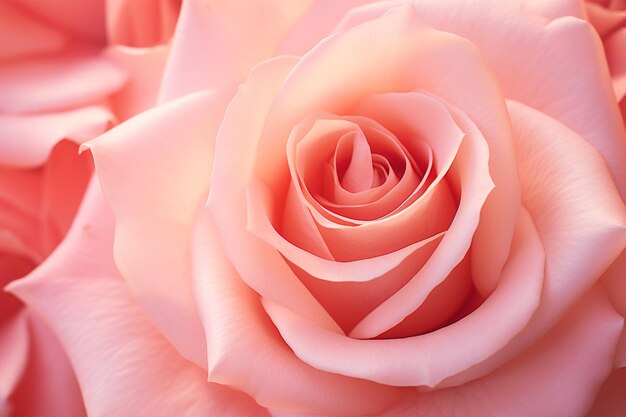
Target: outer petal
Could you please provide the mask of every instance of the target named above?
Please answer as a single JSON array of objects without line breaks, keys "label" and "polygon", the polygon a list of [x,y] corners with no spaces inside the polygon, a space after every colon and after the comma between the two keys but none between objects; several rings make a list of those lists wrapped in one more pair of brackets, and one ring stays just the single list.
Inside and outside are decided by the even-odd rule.
[{"label": "outer petal", "polygon": [[158,93],[165,65],[169,52],[169,46],[162,45],[149,48],[134,48],[122,46],[116,46],[109,48],[106,52],[106,56],[117,63],[127,71],[129,80],[120,91],[111,97],[111,106],[115,111],[116,116],[123,121],[156,105]]},{"label": "outer petal", "polygon": [[70,365],[66,354],[56,337],[41,318],[30,311],[25,314],[28,318],[28,336],[30,340],[28,354],[28,364],[12,399],[15,406],[14,416],[66,416],[77,417],[86,415],[81,394],[74,371]]},{"label": "outer petal", "polygon": [[115,257],[117,265],[143,309],[153,322],[185,357],[202,366],[206,364],[206,351],[201,325],[194,307],[189,274],[189,244],[191,227],[197,207],[207,196],[213,153],[213,142],[225,103],[223,97],[207,92],[200,92],[146,112],[108,132],[87,145],[93,152],[97,171],[105,193],[116,217]]},{"label": "outer petal", "polygon": [[[1,322],[0,327],[0,361],[3,365],[0,375],[0,416],[9,416],[14,407],[10,397],[16,389],[27,363],[29,344],[26,313],[22,312],[10,318],[6,317],[0,317]],[[6,296],[3,296],[2,301],[6,303]]]},{"label": "outer petal", "polygon": [[133,0],[108,0],[105,5],[106,9],[106,16],[107,36],[110,43],[141,47],[145,47],[163,44],[168,42],[175,28],[182,0],[158,0],[137,2]]},{"label": "outer petal", "polygon": [[538,111],[510,100],[508,104],[513,123],[523,192],[523,202],[535,222],[546,252],[546,268],[541,303],[529,325],[506,347],[493,357],[465,373],[449,379],[444,385],[461,383],[467,380],[468,375],[485,375],[499,365],[507,362],[551,328],[579,298],[585,294],[622,251],[626,244],[626,209],[619,196],[605,162],[593,147],[582,138],[553,119]]},{"label": "outer petal", "polygon": [[0,66],[1,75],[0,82],[0,111],[20,114],[64,110],[97,102],[104,99],[120,88],[126,81],[126,75],[123,70],[108,59],[93,53],[69,52],[64,54],[11,63]]},{"label": "outer petal", "polygon": [[[444,2],[437,0],[420,0],[413,3],[419,16],[435,28],[456,33],[474,42],[481,51],[488,65],[495,73],[505,96],[543,111],[558,120],[593,144],[607,161],[622,197],[626,196],[626,136],[621,118],[615,103],[601,43],[593,27],[585,21],[568,16],[550,21],[520,12],[520,8],[511,6],[511,2],[491,1],[476,3],[463,0],[452,0]],[[521,11],[533,11],[538,9],[523,3],[540,3],[534,0],[520,3]]]},{"label": "outer petal", "polygon": [[107,129],[115,119],[112,113],[104,107],[96,106],[89,106],[67,111],[32,115],[9,115],[0,113],[0,164],[17,167],[34,167],[42,165],[47,159],[53,147],[63,139],[69,139],[75,142],[80,143],[93,138]]},{"label": "outer petal", "polygon": [[257,63],[273,55],[274,49],[294,23],[309,6],[312,0],[295,1],[285,0],[257,1],[243,0],[215,2],[203,0],[188,0],[183,5],[173,41],[171,58],[168,63],[161,92],[160,101],[167,101],[195,91],[212,88],[220,89],[233,86],[244,79],[249,70]]},{"label": "outer petal", "polygon": [[568,314],[558,326],[513,362],[485,377],[456,388],[445,389],[417,396],[409,407],[389,411],[388,416],[404,415],[408,416],[485,417],[513,417],[546,416],[573,417],[583,416],[590,407],[601,384],[611,373],[615,345],[623,326],[623,320],[611,307],[602,291],[595,288],[579,302],[575,309]]},{"label": "outer petal", "polygon": [[114,219],[100,191],[98,183],[94,179],[72,229],[57,251],[29,277],[13,284],[10,289],[44,317],[58,335],[76,371],[89,416],[174,415],[196,415],[253,416],[266,414],[250,398],[221,386],[207,383],[203,372],[180,357],[167,341],[151,325],[138,307],[123,281],[116,272],[111,253]]},{"label": "outer petal", "polygon": [[65,36],[60,32],[50,27],[27,13],[13,2],[4,1],[0,3],[0,38],[2,41],[0,44],[0,62],[21,58],[42,53],[58,52],[65,47],[67,40]]},{"label": "outer petal", "polygon": [[105,36],[105,13],[104,4],[106,0],[93,0],[77,2],[65,0],[49,0],[45,1],[33,0],[13,0],[26,10],[45,21],[50,22],[57,27],[65,31],[73,38],[81,37],[90,41],[104,44]]}]

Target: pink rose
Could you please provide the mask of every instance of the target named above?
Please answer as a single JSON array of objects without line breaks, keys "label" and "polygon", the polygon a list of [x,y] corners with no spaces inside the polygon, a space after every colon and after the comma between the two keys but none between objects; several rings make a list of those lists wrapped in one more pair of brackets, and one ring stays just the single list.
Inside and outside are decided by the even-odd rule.
[{"label": "pink rose", "polygon": [[626,134],[618,111],[600,41],[579,2],[434,0],[369,2],[207,2],[184,2],[160,94],[161,104],[89,142],[109,211],[95,182],[68,236],[53,256],[52,269],[11,285],[11,290],[45,317],[59,336],[76,371],[89,415],[193,415],[584,416],[591,408],[598,390],[614,369],[626,366],[624,334],[625,297],[623,253],[626,242],[626,156]]},{"label": "pink rose", "polygon": [[[138,25],[119,24],[105,32],[105,22],[115,22],[116,18],[104,15],[114,7],[121,8],[128,2],[118,1],[105,2],[41,1],[0,1],[0,288],[19,278],[47,271],[50,267],[47,260],[62,240],[70,227],[93,171],[93,164],[89,156],[78,154],[79,145],[105,131],[115,123],[153,104],[167,51],[164,45],[141,49],[128,47],[124,33],[129,31],[137,36],[144,32]],[[10,293],[2,291],[0,295],[0,415],[39,416],[73,416],[85,413],[77,382],[63,349],[42,319],[27,308]],[[142,23],[151,22],[150,15],[143,14]],[[107,36],[118,41],[107,41]]]}]

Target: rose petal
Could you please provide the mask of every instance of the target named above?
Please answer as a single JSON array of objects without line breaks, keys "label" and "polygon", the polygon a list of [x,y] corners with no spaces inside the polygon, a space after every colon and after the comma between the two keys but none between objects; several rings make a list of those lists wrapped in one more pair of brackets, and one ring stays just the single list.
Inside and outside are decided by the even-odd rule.
[{"label": "rose petal", "polygon": [[47,159],[53,147],[63,139],[69,139],[75,142],[80,143],[93,138],[107,129],[115,119],[112,113],[104,107],[90,106],[67,111],[34,115],[12,115],[0,114],[0,146],[2,150],[0,154],[0,164],[16,167],[34,167],[41,166]]},{"label": "rose petal", "polygon": [[214,88],[232,87],[243,80],[253,65],[272,56],[278,43],[309,6],[312,1],[308,0],[294,2],[289,0],[256,1],[242,0],[216,3],[200,0],[184,1],[173,40],[171,56],[165,71],[164,80],[159,102],[167,101],[195,91]]},{"label": "rose petal", "polygon": [[525,206],[534,220],[546,253],[546,268],[541,303],[528,326],[500,352],[483,363],[446,381],[444,385],[454,385],[465,382],[468,378],[485,375],[498,366],[508,361],[548,331],[565,313],[596,281],[622,251],[626,243],[626,211],[603,159],[588,142],[547,115],[517,102],[507,101],[513,124]]},{"label": "rose petal", "polygon": [[17,114],[64,110],[79,106],[95,103],[105,98],[120,88],[126,81],[126,75],[123,69],[116,65],[108,59],[91,52],[69,52],[53,57],[40,58],[1,65],[0,69],[2,76],[0,80],[0,111]]},{"label": "rose petal", "polygon": [[12,2],[2,1],[0,4],[0,62],[27,57],[32,55],[48,53],[54,52],[58,52],[65,47],[67,40],[63,34],[36,18],[21,9]]},{"label": "rose petal", "polygon": [[[216,153],[221,156],[215,160],[207,206],[213,217],[227,257],[245,282],[259,292],[273,299],[279,299],[291,309],[323,326],[339,330],[338,326],[295,276],[278,251],[274,249],[252,234],[246,231],[247,223],[246,190],[252,178],[252,168],[257,157],[255,149],[273,99],[285,76],[295,64],[296,59],[292,57],[280,57],[263,62],[252,70],[247,81],[239,87],[236,97],[231,102],[226,112],[216,140]],[[245,119],[247,123],[240,123]]]},{"label": "rose petal", "polygon": [[106,13],[107,36],[110,43],[139,47],[147,47],[166,43],[170,40],[175,28],[182,0],[161,0],[145,2],[138,2],[131,0],[110,0],[105,3]]},{"label": "rose petal", "polygon": [[121,121],[125,120],[156,105],[158,93],[165,65],[169,52],[169,46],[157,46],[150,48],[135,48],[120,46],[114,46],[106,50],[106,56],[124,68],[128,74],[128,82],[111,99],[111,106]]},{"label": "rose petal", "polygon": [[309,366],[301,361],[289,350],[266,317],[256,294],[240,280],[236,272],[225,257],[213,223],[208,212],[204,212],[199,218],[194,235],[193,257],[195,299],[207,333],[209,365],[209,380],[235,387],[249,393],[263,406],[322,413],[326,415],[375,414],[388,407],[408,392],[394,388],[323,372]]},{"label": "rose petal", "polygon": [[[257,169],[258,175],[274,189],[277,178],[283,178],[286,166],[282,153],[275,151],[283,146],[276,138],[287,138],[290,128],[312,112],[324,111],[337,114],[348,112],[358,102],[371,94],[423,90],[466,112],[482,132],[489,145],[489,171],[496,187],[485,204],[474,247],[474,255],[482,260],[472,263],[475,276],[485,276],[484,293],[493,289],[506,258],[519,203],[518,181],[514,168],[515,164],[506,111],[498,85],[487,69],[478,50],[469,42],[451,34],[437,31],[421,23],[413,8],[406,6],[393,9],[379,19],[371,21],[329,38],[304,56],[285,81],[268,117],[264,137],[260,142],[258,159],[264,167]],[[337,66],[346,59],[350,60],[351,65]],[[423,61],[429,65],[414,65]],[[476,87],[468,90],[467,85]]]},{"label": "rose petal", "polygon": [[116,217],[115,257],[117,265],[142,308],[157,327],[185,357],[202,366],[206,365],[206,350],[201,328],[192,297],[188,255],[191,226],[197,206],[206,198],[213,155],[213,143],[211,139],[216,133],[225,104],[224,97],[210,92],[199,92],[145,112],[110,131],[85,145],[93,151],[97,171],[105,193]]},{"label": "rose petal", "polygon": [[203,372],[180,357],[167,340],[152,326],[138,306],[115,268],[111,252],[113,236],[114,219],[101,193],[97,181],[93,181],[72,230],[57,251],[28,278],[14,283],[10,289],[38,312],[52,325],[68,355],[77,375],[83,393],[87,411],[89,416],[174,415],[262,416],[267,414],[248,397],[224,387],[208,383]]},{"label": "rose petal", "polygon": [[29,335],[28,365],[21,377],[20,383],[14,393],[12,400],[15,407],[13,416],[82,416],[86,415],[80,390],[73,370],[68,361],[67,356],[56,337],[41,318],[29,311],[27,315]]},{"label": "rose petal", "polygon": [[626,392],[626,368],[622,368],[614,371],[604,383],[601,388],[596,398],[593,406],[587,417],[601,417],[626,415],[626,401],[624,401],[624,392]]},{"label": "rose petal", "polygon": [[[3,365],[0,375],[0,416],[10,415],[11,411],[14,406],[10,398],[17,386],[20,380],[27,363],[29,347],[29,343],[27,321],[27,317],[26,313],[22,312],[12,317],[1,317],[0,328],[0,361]],[[3,294],[1,302],[5,303],[5,297]]]},{"label": "rose petal", "polygon": [[623,326],[623,319],[612,310],[604,294],[596,288],[580,301],[576,306],[558,325],[532,347],[510,363],[485,377],[461,386],[417,395],[409,406],[390,410],[385,416],[408,415],[415,416],[438,415],[456,417],[507,416],[514,417],[541,416],[559,416],[568,417],[581,416],[589,409],[600,386],[611,373],[614,347]]},{"label": "rose petal", "polygon": [[84,2],[76,2],[69,0],[48,0],[44,1],[36,0],[13,0],[18,3],[26,10],[45,21],[51,22],[57,27],[64,30],[73,38],[82,37],[95,43],[104,44],[105,38],[105,0],[91,0]]},{"label": "rose petal", "polygon": [[604,43],[608,63],[611,74],[614,89],[616,97],[620,102],[626,95],[626,59],[624,51],[626,50],[626,21],[624,24],[625,28],[616,32]]},{"label": "rose petal", "polygon": [[[488,358],[509,342],[530,320],[538,304],[543,276],[543,250],[530,216],[522,210],[511,253],[511,258],[505,268],[499,285],[487,300],[471,314],[453,324],[424,335],[392,340],[357,340],[315,325],[272,301],[264,299],[263,305],[286,342],[302,360],[318,369],[387,384],[402,386],[435,386],[444,379]],[[516,309],[510,308],[515,303]]]},{"label": "rose petal", "polygon": [[[463,0],[451,0],[444,3],[438,0],[412,2],[420,18],[437,29],[456,33],[474,42],[480,49],[489,67],[496,75],[505,96],[538,109],[555,118],[583,137],[598,149],[607,162],[623,199],[626,195],[626,134],[618,110],[614,104],[613,93],[601,43],[593,27],[583,20],[568,16],[549,21],[524,13],[509,3],[497,1],[481,2],[479,6]],[[579,2],[570,2],[577,8]]]}]

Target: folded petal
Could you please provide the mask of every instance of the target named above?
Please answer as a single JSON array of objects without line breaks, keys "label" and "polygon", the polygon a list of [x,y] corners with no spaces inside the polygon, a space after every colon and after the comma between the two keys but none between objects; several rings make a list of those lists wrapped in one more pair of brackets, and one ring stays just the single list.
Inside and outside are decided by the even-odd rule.
[{"label": "folded petal", "polygon": [[[262,416],[266,414],[249,397],[218,385],[207,383],[205,372],[181,358],[171,344],[150,324],[114,267],[112,252],[114,218],[101,193],[97,181],[93,181],[72,230],[59,248],[32,275],[11,285],[11,290],[42,316],[50,324],[60,340],[75,370],[89,416],[172,415],[187,415]],[[182,328],[191,324],[186,322],[177,322]]]},{"label": "folded petal", "polygon": [[33,113],[66,110],[80,106],[97,103],[121,88],[126,81],[126,75],[123,69],[105,57],[93,52],[77,52],[69,51],[67,53],[4,64],[0,68],[2,75],[0,79],[0,111],[16,114]]},{"label": "folded petal", "polygon": [[225,2],[212,2],[204,0],[190,0],[183,4],[173,41],[171,58],[167,65],[160,97],[161,102],[170,100],[192,92],[207,89],[218,89],[235,86],[245,78],[249,70],[256,64],[273,55],[278,43],[309,6],[312,0],[299,1],[295,2],[287,0],[257,1],[241,0]]},{"label": "folded petal", "polygon": [[118,267],[141,306],[153,322],[185,357],[202,366],[206,364],[206,350],[201,326],[192,297],[189,270],[189,244],[191,227],[196,210],[207,196],[213,155],[213,142],[225,104],[224,97],[210,92],[200,92],[152,109],[120,125],[86,145],[93,153],[97,171],[105,193],[116,217],[115,259]]},{"label": "folded petal", "polygon": [[465,373],[454,377],[444,383],[454,385],[466,381],[469,375],[478,376],[491,372],[495,367],[507,362],[548,331],[594,284],[625,248],[626,242],[626,210],[604,160],[595,148],[578,135],[547,115],[517,102],[507,101],[512,120],[520,169],[523,203],[535,222],[546,256],[546,267],[541,302],[529,325],[496,355]]},{"label": "folded petal", "polygon": [[99,106],[88,106],[66,111],[32,115],[16,115],[0,114],[0,164],[24,168],[41,166],[48,158],[53,147],[64,138],[80,143],[93,138],[108,129],[115,119],[113,115],[107,108]]},{"label": "folded petal", "polygon": [[376,414],[393,404],[410,391],[345,377],[316,369],[301,361],[285,344],[263,311],[258,295],[245,285],[224,255],[219,238],[210,215],[206,212],[199,217],[194,236],[193,275],[196,302],[207,333],[209,368],[209,380],[235,387],[249,393],[263,406],[273,408],[284,408],[293,412],[300,411],[320,413],[324,415]]},{"label": "folded petal", "polygon": [[519,357],[507,365],[484,377],[459,387],[439,390],[431,393],[416,394],[410,405],[391,410],[385,416],[407,415],[416,416],[427,416],[436,415],[458,417],[508,416],[512,417],[545,416],[575,417],[584,415],[589,410],[600,387],[611,372],[613,355],[616,342],[623,327],[623,320],[611,307],[602,291],[597,288],[584,297],[564,318],[555,328]]}]

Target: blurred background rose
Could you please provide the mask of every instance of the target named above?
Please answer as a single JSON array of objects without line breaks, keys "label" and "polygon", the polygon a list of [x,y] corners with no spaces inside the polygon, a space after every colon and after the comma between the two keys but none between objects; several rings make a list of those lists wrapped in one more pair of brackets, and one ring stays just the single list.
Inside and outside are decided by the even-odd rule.
[{"label": "blurred background rose", "polygon": [[[174,29],[181,1],[129,1],[12,0],[0,2],[0,288],[27,275],[45,261],[65,236],[73,220],[93,171],[91,157],[77,153],[79,144],[96,136],[114,125],[153,104],[168,50],[167,43]],[[71,416],[85,414],[75,376],[62,349],[44,322],[11,294],[1,291],[0,296],[0,415],[39,416]]]}]

